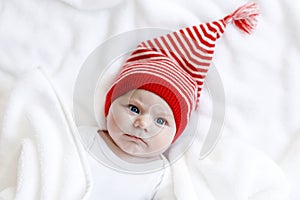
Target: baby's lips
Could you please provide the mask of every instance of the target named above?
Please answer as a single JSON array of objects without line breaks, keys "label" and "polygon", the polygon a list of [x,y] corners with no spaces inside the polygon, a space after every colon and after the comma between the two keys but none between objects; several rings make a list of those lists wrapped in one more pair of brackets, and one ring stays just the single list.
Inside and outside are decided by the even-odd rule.
[{"label": "baby's lips", "polygon": [[138,141],[143,143],[146,144],[146,143],[143,138],[140,137],[132,134],[125,134],[125,136],[126,136],[134,140],[134,141]]}]

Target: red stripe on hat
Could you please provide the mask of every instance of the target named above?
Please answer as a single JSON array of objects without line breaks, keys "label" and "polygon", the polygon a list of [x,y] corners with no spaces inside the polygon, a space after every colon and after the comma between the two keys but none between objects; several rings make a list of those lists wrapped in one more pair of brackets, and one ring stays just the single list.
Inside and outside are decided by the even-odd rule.
[{"label": "red stripe on hat", "polygon": [[[181,54],[183,55],[181,56],[184,56],[188,61],[193,63],[194,64],[202,66],[207,67],[211,64],[209,63],[201,62],[194,58],[195,57],[191,56],[195,54],[191,51],[188,51],[192,49],[187,49],[185,43],[184,45],[185,41],[184,43],[180,38],[180,34],[179,36],[175,31],[174,36],[175,36],[177,41],[178,41],[179,45],[182,49],[185,52]],[[197,70],[197,68],[193,68],[196,70]]]},{"label": "red stripe on hat", "polygon": [[211,23],[215,25],[219,28],[215,30],[219,31],[218,32],[217,39],[224,33],[224,28],[225,30],[226,24],[222,21],[215,21]]},{"label": "red stripe on hat", "polygon": [[202,88],[203,84],[204,84],[204,80],[200,81],[198,81],[200,80],[196,81],[199,87]]},{"label": "red stripe on hat", "polygon": [[[205,52],[199,51],[196,45],[196,42],[192,40],[187,36],[183,30],[180,33],[176,34],[179,38],[183,38],[180,40],[185,43],[187,47],[187,50],[193,55],[197,58],[201,59],[203,61],[201,62],[209,63],[210,59],[211,61],[211,56]],[[183,39],[184,41],[181,40]]]},{"label": "red stripe on hat", "polygon": [[150,53],[148,54],[136,54],[135,56],[128,59],[127,62],[133,62],[138,61],[144,59],[152,59],[156,57],[162,57],[156,54],[152,54]]},{"label": "red stripe on hat", "polygon": [[[199,45],[202,44],[201,41],[201,40],[198,36],[195,30],[197,30],[197,27],[195,26],[187,28],[186,29],[187,31],[190,37],[191,36],[195,39],[192,41],[195,41],[195,45],[196,43],[198,49],[204,53],[211,56],[212,58],[213,50],[209,49],[208,50],[206,45],[205,48]],[[193,31],[194,31],[197,37],[194,36]]]},{"label": "red stripe on hat", "polygon": [[207,23],[207,28],[208,26],[209,31],[214,32],[216,35],[216,31],[218,31],[215,29],[219,27],[212,26],[212,24],[211,23]]},{"label": "red stripe on hat", "polygon": [[[160,39],[161,39],[163,43],[161,43],[157,40],[159,44],[163,45],[167,48],[162,48],[165,49],[166,49],[171,56],[171,60],[172,58],[181,66],[185,65],[184,61],[181,61],[178,57],[173,51],[168,43],[168,42],[164,37],[160,37]],[[151,43],[151,41],[148,42]]]},{"label": "red stripe on hat", "polygon": [[[185,64],[181,66],[189,73],[194,75],[192,76],[197,75],[197,72],[205,72],[208,70],[206,69],[197,68],[188,61],[190,60],[187,60],[186,55],[181,52],[178,47],[174,40],[169,33],[167,36],[168,41],[169,40],[176,51],[177,55],[178,53],[179,55],[184,62]],[[176,40],[177,42],[177,39]],[[208,65],[209,67],[209,64]]]},{"label": "red stripe on hat", "polygon": [[[185,41],[188,45],[193,54],[198,57],[204,60],[210,61],[212,58],[212,56],[206,52],[203,48],[200,47],[198,43],[194,38],[194,37],[191,32],[189,28],[184,30],[188,31],[187,32],[187,35],[182,28],[180,31],[181,35],[184,39]],[[191,46],[194,45],[195,47]],[[205,54],[207,55],[202,55]],[[202,53],[204,54],[201,54]]]},{"label": "red stripe on hat", "polygon": [[216,45],[212,44],[211,44],[204,40],[199,31],[198,32],[198,28],[197,26],[193,26],[193,29],[199,39],[201,43],[202,44],[207,47],[208,47],[210,48],[205,48],[205,51],[209,53],[209,54],[213,54],[214,51],[209,49],[212,48]]},{"label": "red stripe on hat", "polygon": [[[154,47],[157,49],[166,56],[166,58],[172,59],[172,63],[176,63],[176,68],[178,64],[179,66],[183,64],[178,58],[175,54],[171,53],[174,51],[170,50],[172,49],[166,48],[165,49],[163,41],[161,42],[157,39],[159,38],[156,38],[151,41],[148,42],[151,43],[153,46],[154,44],[158,47]],[[161,36],[159,39],[162,39]]]},{"label": "red stripe on hat", "polygon": [[216,34],[212,35],[205,29],[205,27],[207,23],[206,24],[202,24],[199,26],[201,30],[205,37],[209,39],[211,41],[206,40],[207,44],[208,42],[209,44],[214,46],[214,42],[216,39],[215,35]]},{"label": "red stripe on hat", "polygon": [[[180,66],[184,67],[188,64],[184,58],[185,57],[182,57],[179,53],[179,51],[177,47],[172,38],[171,39],[171,41],[169,37],[171,37],[169,34],[165,37],[161,37],[161,39],[163,42],[167,47],[171,56],[172,56]],[[175,49],[173,50],[172,51],[172,46]],[[168,43],[169,41],[170,45]]]},{"label": "red stripe on hat", "polygon": [[167,51],[165,50],[164,49],[161,44],[156,37],[155,39],[153,39],[154,42],[158,47],[161,52],[164,52],[165,55],[167,55]]}]

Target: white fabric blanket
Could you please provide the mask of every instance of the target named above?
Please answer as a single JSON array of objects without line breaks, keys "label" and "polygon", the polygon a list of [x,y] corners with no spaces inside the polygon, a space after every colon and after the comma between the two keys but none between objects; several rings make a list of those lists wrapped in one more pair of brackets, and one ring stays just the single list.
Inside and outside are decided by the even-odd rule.
[{"label": "white fabric blanket", "polygon": [[69,112],[59,99],[55,90],[44,73],[40,68],[39,68],[18,76],[14,88],[10,93],[4,114],[3,123],[1,129],[1,136],[0,149],[1,163],[0,174],[1,186],[0,199],[88,199],[88,194],[91,183],[89,175],[89,168],[87,165],[80,141],[76,137],[76,127]]},{"label": "white fabric blanket", "polygon": [[[133,0],[127,1],[113,0],[109,3],[104,1],[82,0],[27,0],[1,0],[0,5],[0,194],[0,199],[88,199],[93,184],[86,152],[81,144],[72,115],[73,92],[76,79],[81,66],[90,53],[99,45],[111,36],[127,31],[147,27],[159,27],[175,30],[183,27],[221,18],[245,2],[197,0]],[[212,153],[203,160],[195,159],[198,155],[197,143],[178,161],[171,168],[170,179],[164,180],[165,185],[170,182],[178,199],[273,199],[300,199],[299,183],[300,177],[298,171],[300,164],[300,105],[299,80],[300,43],[298,39],[300,28],[299,5],[292,1],[257,1],[261,8],[261,15],[256,32],[250,36],[244,36],[231,26],[227,28],[225,35],[218,42],[214,62],[222,78],[226,99],[226,118],[221,139]]]}]

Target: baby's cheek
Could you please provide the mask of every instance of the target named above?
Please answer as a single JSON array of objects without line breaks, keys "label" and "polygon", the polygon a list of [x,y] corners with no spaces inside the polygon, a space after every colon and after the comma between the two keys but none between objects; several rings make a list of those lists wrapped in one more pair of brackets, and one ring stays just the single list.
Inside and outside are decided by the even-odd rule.
[{"label": "baby's cheek", "polygon": [[119,111],[119,112],[114,114],[113,117],[114,117],[115,125],[121,130],[125,132],[129,131],[132,124],[132,120],[133,121],[132,117],[128,115],[128,112],[124,111]]},{"label": "baby's cheek", "polygon": [[171,144],[172,140],[173,142],[174,134],[169,131],[162,131],[160,134],[156,135],[153,142],[152,142],[155,147],[160,148],[167,147]]}]

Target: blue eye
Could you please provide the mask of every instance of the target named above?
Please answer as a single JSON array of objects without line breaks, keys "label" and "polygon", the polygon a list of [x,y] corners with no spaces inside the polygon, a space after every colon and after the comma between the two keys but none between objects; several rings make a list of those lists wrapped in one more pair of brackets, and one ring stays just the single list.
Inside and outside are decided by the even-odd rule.
[{"label": "blue eye", "polygon": [[157,124],[161,125],[165,125],[166,124],[166,120],[162,118],[158,118],[155,120]]},{"label": "blue eye", "polygon": [[139,114],[140,112],[138,108],[139,107],[137,107],[133,105],[129,105],[129,107],[130,111],[134,113]]}]

